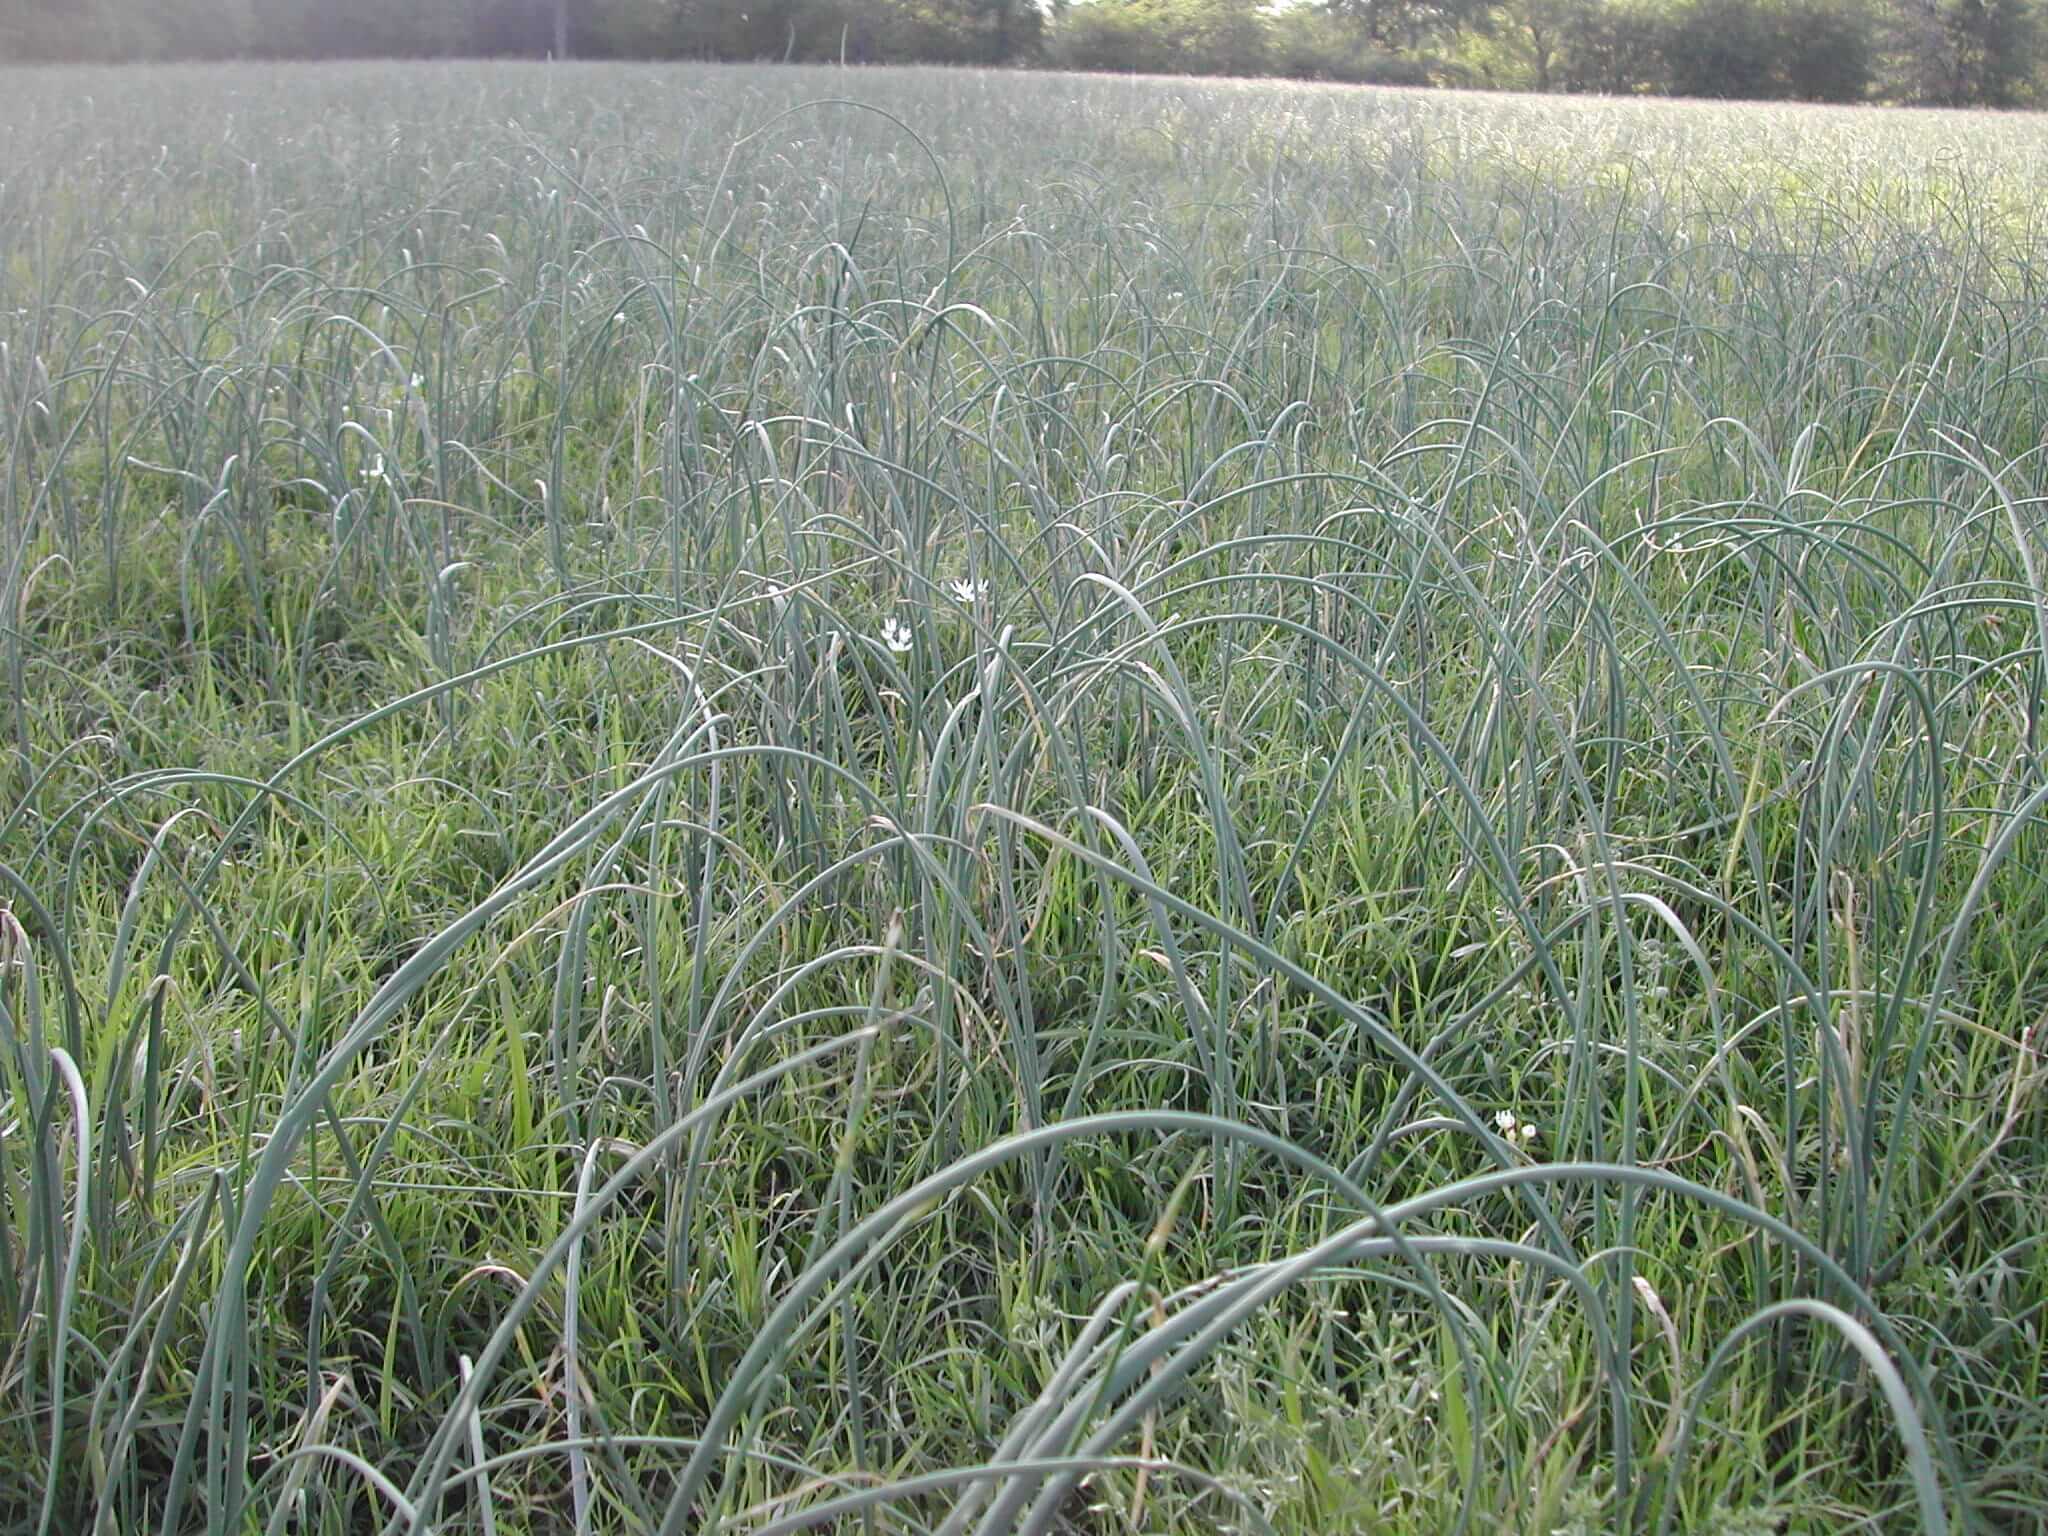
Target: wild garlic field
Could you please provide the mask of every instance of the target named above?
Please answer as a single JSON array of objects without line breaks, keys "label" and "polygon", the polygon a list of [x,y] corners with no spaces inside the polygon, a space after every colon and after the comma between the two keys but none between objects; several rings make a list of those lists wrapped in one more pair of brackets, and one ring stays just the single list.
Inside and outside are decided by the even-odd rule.
[{"label": "wild garlic field", "polygon": [[2048,138],[2039,119],[924,71],[367,65],[0,74],[0,726],[0,1522],[52,1533],[1410,1532],[2026,1531],[2048,1521],[2048,740]]}]

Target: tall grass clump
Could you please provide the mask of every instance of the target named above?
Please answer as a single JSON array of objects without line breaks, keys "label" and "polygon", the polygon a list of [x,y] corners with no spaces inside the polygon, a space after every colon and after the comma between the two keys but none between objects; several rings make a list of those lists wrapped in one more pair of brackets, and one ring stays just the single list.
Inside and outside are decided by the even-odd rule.
[{"label": "tall grass clump", "polygon": [[2048,149],[2029,118],[1431,97],[1326,88],[923,72],[360,66],[10,74],[0,116],[0,652],[8,700],[0,833],[1,1517],[31,1533],[649,1532],[2030,1529],[2048,1519],[2044,670],[2048,392]]}]

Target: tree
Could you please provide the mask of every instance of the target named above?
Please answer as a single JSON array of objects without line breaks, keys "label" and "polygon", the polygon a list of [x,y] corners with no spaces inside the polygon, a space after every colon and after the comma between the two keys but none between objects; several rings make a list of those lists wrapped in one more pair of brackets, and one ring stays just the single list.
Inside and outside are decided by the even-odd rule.
[{"label": "tree", "polygon": [[2013,106],[2024,100],[2039,60],[2040,39],[2036,19],[2025,0],[1897,0],[1888,29],[1887,89],[1897,100],[1943,106]]},{"label": "tree", "polygon": [[1129,72],[1256,75],[1269,67],[1267,26],[1258,0],[1093,0],[1070,8],[1054,33],[1053,60],[1071,68]]},{"label": "tree", "polygon": [[1181,73],[1283,74],[1297,78],[1423,84],[1440,74],[1532,89],[1851,101],[1869,98],[1947,106],[2015,106],[2034,99],[2042,46],[2034,0],[358,0],[355,0],[0,0],[0,61],[478,56],[932,61],[986,66],[1043,60],[1078,68]]},{"label": "tree", "polygon": [[1049,52],[1052,62],[1062,68],[1117,73],[1163,73],[1171,70],[1172,48],[1170,41],[1131,6],[1112,0],[1092,0],[1072,7],[1056,26]]},{"label": "tree", "polygon": [[1553,84],[1560,90],[1620,95],[1667,90],[1665,60],[1668,26],[1664,16],[1633,0],[1612,0],[1608,3],[1587,6],[1570,30],[1562,58],[1552,67]]},{"label": "tree", "polygon": [[1781,64],[1785,94],[1800,100],[1819,102],[1854,102],[1867,98],[1876,78],[1877,44],[1875,26],[1867,12],[1833,0],[1824,0],[1786,12],[1781,30]]},{"label": "tree", "polygon": [[27,61],[79,61],[119,55],[113,41],[113,28],[108,7],[95,0],[82,0],[75,5],[62,0],[5,0],[0,5],[0,64]]},{"label": "tree", "polygon": [[1044,18],[1032,0],[869,0],[869,7],[890,25],[894,56],[946,63],[1003,64],[1035,54],[1042,39]]},{"label": "tree", "polygon": [[1673,91],[1680,96],[1737,99],[1770,98],[1779,38],[1769,16],[1755,0],[1687,0],[1672,14],[1665,44],[1666,76]]},{"label": "tree", "polygon": [[1379,49],[1415,52],[1427,42],[1450,34],[1484,16],[1490,0],[1322,0],[1329,14],[1350,26],[1363,39]]},{"label": "tree", "polygon": [[1475,52],[1481,75],[1489,83],[1549,92],[1557,88],[1573,38],[1587,27],[1600,0],[1506,0],[1479,20]]},{"label": "tree", "polygon": [[1177,34],[1176,69],[1187,73],[1251,75],[1263,74],[1268,66],[1266,30],[1259,0],[1144,0],[1161,14],[1161,23]]},{"label": "tree", "polygon": [[1295,79],[1419,86],[1430,84],[1429,68],[1423,61],[1382,50],[1359,36],[1353,28],[1324,10],[1303,6],[1294,6],[1270,15],[1267,20],[1267,66],[1277,75]]}]

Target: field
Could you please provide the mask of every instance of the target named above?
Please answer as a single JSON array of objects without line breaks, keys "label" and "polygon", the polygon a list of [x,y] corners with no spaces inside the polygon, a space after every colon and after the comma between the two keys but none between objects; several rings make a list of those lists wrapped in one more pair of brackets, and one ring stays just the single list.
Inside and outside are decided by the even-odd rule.
[{"label": "field", "polygon": [[0,812],[0,1526],[30,1533],[1105,1532],[2041,1530],[2048,1521],[2048,759],[2042,720],[2048,633],[2048,139],[2040,120],[905,71],[354,66],[0,75],[0,657],[8,686]]}]

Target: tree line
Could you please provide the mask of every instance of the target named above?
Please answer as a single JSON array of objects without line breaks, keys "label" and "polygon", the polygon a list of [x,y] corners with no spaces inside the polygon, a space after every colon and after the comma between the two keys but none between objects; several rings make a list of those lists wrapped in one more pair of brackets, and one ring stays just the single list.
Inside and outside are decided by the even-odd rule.
[{"label": "tree line", "polygon": [[164,59],[565,56],[603,58],[913,62],[1192,74],[1269,75],[1358,82],[1459,85],[1558,91],[1967,106],[2028,106],[2041,88],[2042,43],[2032,0],[1290,0],[1274,6],[1262,0],[0,0],[0,62]]}]

